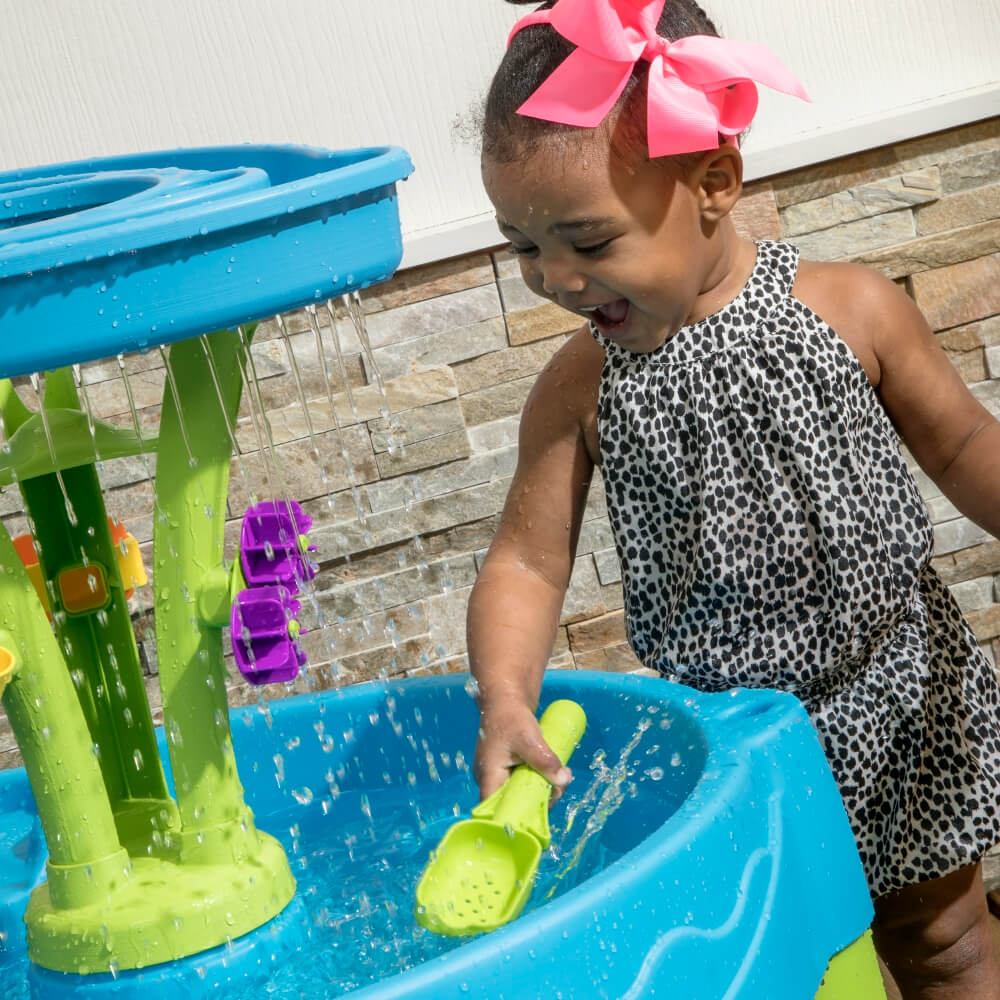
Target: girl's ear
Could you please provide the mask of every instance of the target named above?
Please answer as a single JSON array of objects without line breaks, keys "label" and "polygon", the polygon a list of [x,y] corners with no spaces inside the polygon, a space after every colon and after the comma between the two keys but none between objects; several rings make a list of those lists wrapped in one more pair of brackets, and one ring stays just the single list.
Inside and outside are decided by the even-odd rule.
[{"label": "girl's ear", "polygon": [[700,162],[696,172],[697,190],[702,218],[710,222],[718,222],[730,212],[742,193],[743,163],[739,149],[734,145],[727,143],[706,153]]}]

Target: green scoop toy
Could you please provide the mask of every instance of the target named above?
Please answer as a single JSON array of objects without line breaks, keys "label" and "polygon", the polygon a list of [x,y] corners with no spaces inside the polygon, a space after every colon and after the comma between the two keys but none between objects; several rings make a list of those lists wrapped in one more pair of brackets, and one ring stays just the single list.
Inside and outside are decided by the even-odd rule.
[{"label": "green scoop toy", "polygon": [[[542,851],[550,844],[548,814],[551,786],[543,776],[524,763],[515,768],[503,786],[472,810],[471,818],[453,823],[430,858],[416,889],[416,919],[429,930],[444,935],[465,936],[496,929],[518,916],[530,896]],[[565,765],[586,728],[586,717],[581,707],[573,701],[559,700],[549,705],[539,722],[546,741]]]}]

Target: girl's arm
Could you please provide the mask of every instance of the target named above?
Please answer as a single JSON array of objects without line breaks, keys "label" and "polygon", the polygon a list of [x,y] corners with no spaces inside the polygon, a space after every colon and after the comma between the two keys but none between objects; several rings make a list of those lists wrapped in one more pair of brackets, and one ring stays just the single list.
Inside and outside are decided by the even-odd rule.
[{"label": "girl's arm", "polygon": [[911,299],[891,282],[871,272],[863,272],[868,276],[858,282],[853,294],[859,294],[858,305],[865,309],[872,327],[871,346],[878,367],[877,385],[883,404],[915,459],[960,511],[995,536],[1000,538],[1000,424],[969,390],[937,342],[926,320]]},{"label": "girl's arm", "polygon": [[481,794],[487,796],[504,782],[513,765],[526,761],[561,789],[571,777],[543,740],[535,716],[544,669],[550,655],[572,569],[581,521],[594,465],[586,430],[593,420],[602,353],[585,330],[574,336],[554,357],[539,376],[525,406],[520,423],[518,464],[496,533],[469,599],[467,628],[470,670],[477,681],[481,719],[475,766]]}]

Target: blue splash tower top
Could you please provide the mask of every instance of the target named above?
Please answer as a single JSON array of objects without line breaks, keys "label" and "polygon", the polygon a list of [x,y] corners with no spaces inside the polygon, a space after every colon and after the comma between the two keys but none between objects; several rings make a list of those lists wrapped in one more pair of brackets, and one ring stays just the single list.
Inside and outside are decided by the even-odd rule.
[{"label": "blue splash tower top", "polygon": [[396,147],[333,151],[312,148],[247,145],[164,152],[55,165],[0,174],[0,321],[4,334],[0,355],[0,375],[12,376],[147,348],[246,323],[364,287],[390,277],[402,257],[395,184],[413,170],[407,153]]}]

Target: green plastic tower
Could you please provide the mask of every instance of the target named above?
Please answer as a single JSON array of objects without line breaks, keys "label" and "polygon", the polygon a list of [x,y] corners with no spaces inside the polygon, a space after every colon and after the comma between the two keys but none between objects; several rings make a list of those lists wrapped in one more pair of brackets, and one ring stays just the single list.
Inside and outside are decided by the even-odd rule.
[{"label": "green plastic tower", "polygon": [[[18,483],[32,529],[35,581],[9,533],[0,530],[0,694],[22,753],[49,849],[48,880],[33,892],[25,917],[29,957],[44,968],[77,974],[138,968],[194,954],[245,934],[276,916],[294,896],[295,882],[280,843],[256,829],[236,768],[230,735],[221,629],[228,622],[233,576],[223,563],[223,540],[232,438],[246,360],[244,343],[234,331],[174,343],[168,356],[173,385],[165,386],[158,438],[145,438],[91,418],[82,410],[70,368],[47,373],[42,408],[35,413],[21,401],[9,380],[0,380],[0,406],[7,437],[0,459],[0,486]],[[96,461],[155,451],[154,600],[160,688],[176,801],[168,792],[146,693],[119,563],[126,544],[113,539],[97,475]]]}]

